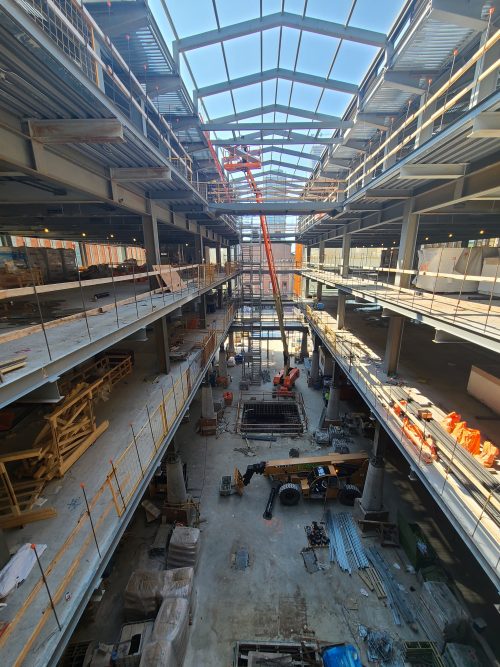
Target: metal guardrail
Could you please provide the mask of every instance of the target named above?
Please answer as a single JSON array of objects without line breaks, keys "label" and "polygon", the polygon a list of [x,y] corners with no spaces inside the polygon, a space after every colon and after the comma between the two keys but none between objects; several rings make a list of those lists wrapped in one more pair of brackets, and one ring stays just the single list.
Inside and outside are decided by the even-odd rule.
[{"label": "metal guardrail", "polygon": [[[175,383],[171,377],[172,386],[166,393],[162,392],[162,400],[151,409],[146,403],[141,424],[138,428],[131,424],[131,440],[117,459],[111,460],[103,482],[88,502],[89,511],[84,511],[58,550],[49,563],[43,563],[44,573],[62,627],[69,621],[73,613],[68,609],[66,592],[78,587],[75,581],[82,578],[81,562],[86,561],[88,570],[97,565],[113,536],[109,528],[112,521],[117,526],[126,512],[145,476],[150,472],[151,466],[178,416],[185,408],[195,380],[205,369],[211,356],[216,350],[234,315],[234,308],[230,306],[225,315],[221,327],[211,330],[203,340],[201,348],[196,356],[180,374]],[[59,631],[41,576],[36,582],[0,637],[0,649],[7,664],[17,667],[28,664],[27,658],[38,640],[38,647]],[[28,614],[34,608],[39,610],[38,621]],[[20,632],[23,637],[23,644],[19,643]]]}]

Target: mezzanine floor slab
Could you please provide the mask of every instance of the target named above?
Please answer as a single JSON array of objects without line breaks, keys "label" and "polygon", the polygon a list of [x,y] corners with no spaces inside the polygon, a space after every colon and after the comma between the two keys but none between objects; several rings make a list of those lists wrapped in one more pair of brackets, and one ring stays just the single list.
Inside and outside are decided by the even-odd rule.
[{"label": "mezzanine floor slab", "polygon": [[[108,551],[128,522],[127,512],[122,511],[122,498],[117,494],[119,517],[106,481],[111,469],[110,459],[117,462],[121,453],[133,442],[131,426],[136,434],[145,477],[153,470],[160,451],[156,455],[148,425],[147,405],[151,414],[166,395],[168,406],[166,412],[168,423],[173,424],[177,413],[181,413],[189,390],[179,379],[191,366],[191,383],[193,387],[201,376],[200,349],[193,348],[184,362],[173,362],[171,374],[158,374],[153,340],[146,343],[130,343],[136,359],[133,373],[116,385],[108,400],[96,406],[97,424],[108,418],[110,426],[61,479],[49,482],[42,493],[47,505],[58,510],[55,518],[27,525],[22,529],[15,529],[5,532],[11,551],[25,543],[47,544],[47,548],[41,558],[60,621],[64,627],[68,626],[92,583],[100,562],[85,507],[85,502],[80,484],[84,483],[102,555]],[[35,567],[22,585],[7,598],[7,607],[0,609],[0,620],[11,624],[0,640],[1,665],[46,666],[62,635],[50,610],[46,591],[40,584],[40,572]],[[134,476],[137,472],[137,460],[125,459],[117,473],[127,509],[140,499],[140,484],[134,485]],[[207,323],[212,329],[226,327],[226,312],[221,310],[208,316]],[[209,330],[193,330],[188,333],[193,342],[201,341]],[[16,662],[17,657],[28,641],[32,642],[23,662]],[[14,448],[14,436],[3,441],[2,452]],[[157,422],[153,420],[155,434],[157,438]],[[19,440],[23,444],[22,427]],[[34,639],[32,632],[39,629]]]},{"label": "mezzanine floor slab", "polygon": [[[124,282],[116,286],[121,301],[116,308],[113,292],[101,302],[93,305],[94,311],[86,317],[82,314],[81,297],[77,294],[71,295],[66,307],[70,310],[78,309],[78,314],[73,318],[57,322],[52,322],[42,330],[39,323],[31,329],[27,326],[20,326],[9,329],[8,334],[0,339],[0,358],[4,360],[27,356],[25,366],[6,375],[0,387],[0,407],[5,405],[37,387],[53,379],[70,368],[153,322],[160,317],[185,304],[200,294],[225,282],[229,278],[220,273],[213,283],[199,289],[195,284],[174,293],[147,293],[137,294],[136,287]],[[95,312],[100,307],[109,308],[103,312]],[[67,293],[60,293],[62,297],[67,298]]]},{"label": "mezzanine floor slab", "polygon": [[[474,553],[492,580],[498,581],[500,560],[498,524],[490,517],[486,503],[491,503],[491,512],[498,508],[498,494],[494,492],[490,497],[481,485],[469,490],[469,481],[465,484],[449,472],[447,465],[441,459],[428,466],[421,458],[417,449],[401,432],[401,424],[389,408],[393,395],[397,390],[388,381],[381,369],[381,358],[387,332],[374,322],[377,318],[363,311],[363,306],[358,305],[358,312],[349,312],[346,330],[337,333],[335,345],[343,366],[350,371],[352,381],[369,403],[375,413],[395,439],[428,490],[442,506],[445,513]],[[465,365],[460,367],[461,381],[456,377],[450,381],[447,369],[457,366],[453,361],[446,361],[446,350],[457,346],[435,345],[430,342],[431,337],[429,328],[416,325],[415,330],[421,332],[412,341],[410,336],[406,337],[407,346],[406,350],[404,337],[400,368],[402,376],[400,383],[402,389],[415,397],[420,394],[423,399],[431,399],[434,419],[442,419],[447,412],[461,409],[463,403],[457,403],[453,398],[466,392],[466,359],[477,359],[474,346],[459,344]],[[479,426],[483,435],[498,443],[498,422],[492,413],[472,398],[475,408],[462,412],[465,419],[471,414],[470,424]],[[327,313],[336,309],[327,302],[327,311],[313,315],[320,321],[327,324],[333,333],[337,322]],[[474,422],[473,415],[493,415],[493,419],[480,423]],[[489,476],[493,485],[499,474],[494,471]],[[436,387],[432,392],[427,391],[436,377]],[[379,340],[377,347],[372,347],[372,337]],[[467,348],[471,356],[467,357],[462,350]],[[412,375],[406,375],[406,363]],[[485,354],[484,350],[479,350],[479,354]],[[408,326],[407,333],[413,329]],[[459,466],[461,474],[465,471]],[[335,339],[329,334],[330,341]],[[423,375],[425,368],[428,375]]]},{"label": "mezzanine floor slab", "polygon": [[[462,338],[496,351],[500,351],[500,307],[497,299],[492,300],[485,295],[479,299],[468,299],[467,295],[451,294],[437,294],[414,289],[402,289],[383,281],[360,277],[342,278],[331,271],[307,270],[301,274],[314,280],[319,278],[332,287],[340,286],[351,294],[365,299],[370,302],[378,304],[442,329]],[[461,287],[457,279],[457,289]]]}]

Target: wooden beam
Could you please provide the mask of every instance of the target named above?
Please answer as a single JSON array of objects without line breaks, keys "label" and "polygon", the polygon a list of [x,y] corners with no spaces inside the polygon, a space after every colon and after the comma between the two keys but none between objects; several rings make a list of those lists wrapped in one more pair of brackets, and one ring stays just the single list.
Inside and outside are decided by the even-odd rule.
[{"label": "wooden beam", "polygon": [[88,143],[124,143],[123,126],[117,119],[63,119],[61,120],[28,120],[30,136],[38,142],[49,144]]}]

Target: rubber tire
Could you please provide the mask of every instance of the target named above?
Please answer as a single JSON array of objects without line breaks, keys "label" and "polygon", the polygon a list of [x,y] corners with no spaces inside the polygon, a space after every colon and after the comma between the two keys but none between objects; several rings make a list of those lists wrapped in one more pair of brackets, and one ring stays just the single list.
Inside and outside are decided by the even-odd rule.
[{"label": "rubber tire", "polygon": [[359,488],[355,485],[351,484],[347,484],[340,491],[338,497],[339,503],[348,506],[353,506],[355,499],[361,497],[361,492]]},{"label": "rubber tire", "polygon": [[279,497],[281,504],[288,506],[292,506],[297,505],[300,499],[301,495],[301,489],[300,485],[292,483],[286,483],[281,486],[279,493]]}]

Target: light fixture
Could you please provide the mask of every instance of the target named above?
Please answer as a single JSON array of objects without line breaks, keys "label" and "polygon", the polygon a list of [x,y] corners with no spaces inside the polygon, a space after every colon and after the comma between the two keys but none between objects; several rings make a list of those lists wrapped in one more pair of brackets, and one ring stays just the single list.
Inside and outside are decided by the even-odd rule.
[{"label": "light fixture", "polygon": [[424,240],[428,241],[429,239],[429,238],[427,235]]},{"label": "light fixture", "polygon": [[45,233],[49,233],[49,229],[48,228],[44,228],[44,231]]},{"label": "light fixture", "polygon": [[86,233],[84,232],[82,232],[82,236],[85,237],[86,237]]},{"label": "light fixture", "polygon": [[114,238],[114,234],[110,234],[110,238]]},{"label": "light fixture", "polygon": [[135,238],[133,238],[133,242],[136,242],[138,240]]},{"label": "light fixture", "polygon": [[485,234],[484,233],[484,230],[480,230],[479,233],[481,235]]},{"label": "light fixture", "polygon": [[451,238],[453,237],[453,234],[451,233],[449,233],[448,237]]},{"label": "light fixture", "polygon": [[189,244],[187,243],[185,243],[186,248]]}]

